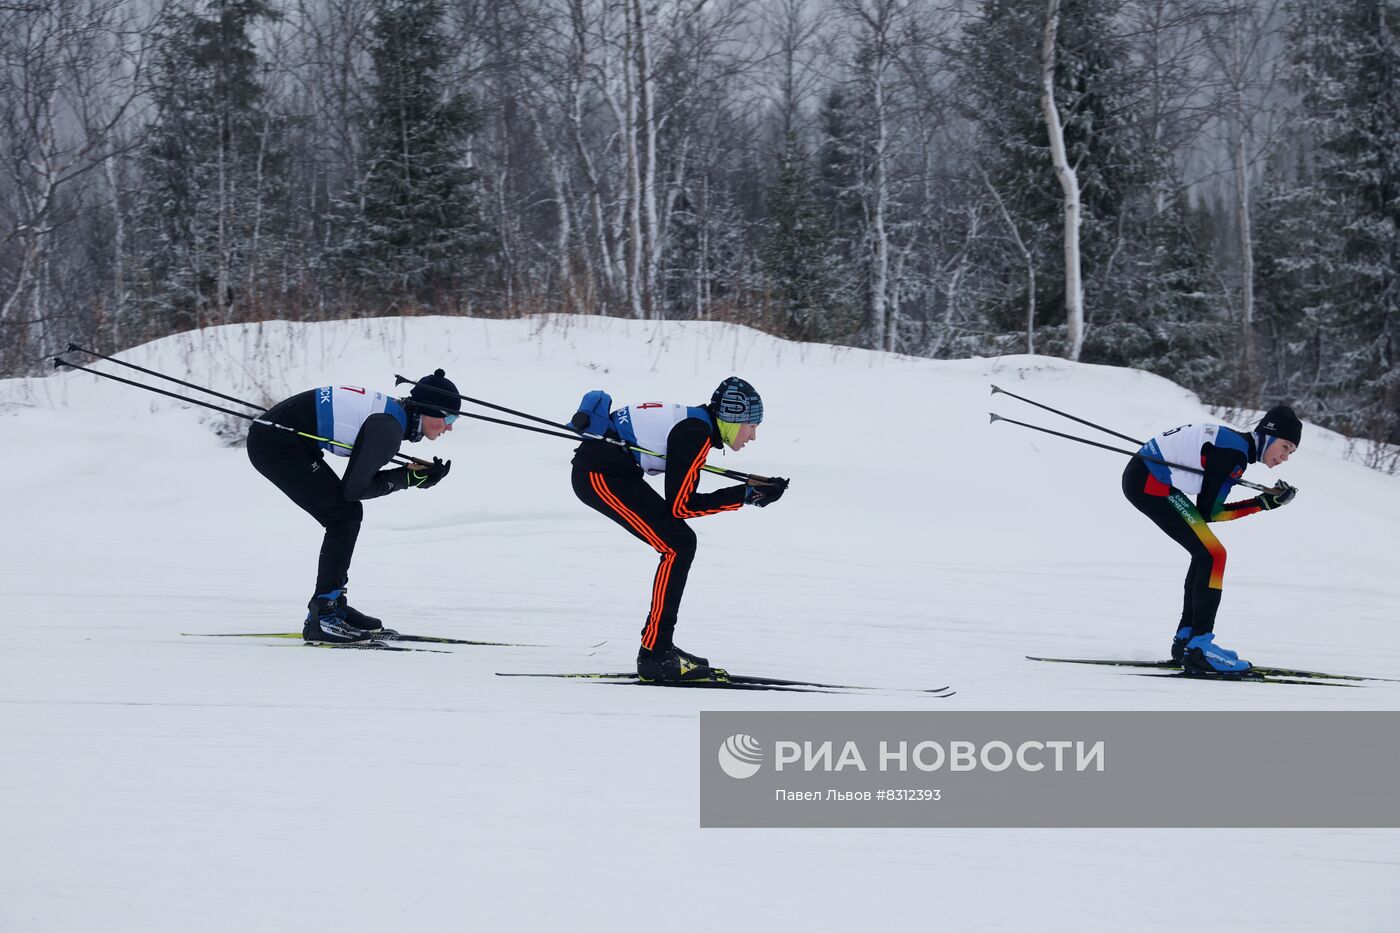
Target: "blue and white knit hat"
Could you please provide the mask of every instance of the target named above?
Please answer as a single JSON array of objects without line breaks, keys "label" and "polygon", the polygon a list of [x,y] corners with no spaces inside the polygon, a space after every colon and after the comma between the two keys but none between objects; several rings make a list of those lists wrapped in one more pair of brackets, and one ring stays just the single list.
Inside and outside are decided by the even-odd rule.
[{"label": "blue and white knit hat", "polygon": [[738,424],[760,424],[763,418],[763,401],[752,385],[745,380],[736,376],[731,376],[723,381],[716,389],[712,396],[711,406],[717,418],[722,421]]}]

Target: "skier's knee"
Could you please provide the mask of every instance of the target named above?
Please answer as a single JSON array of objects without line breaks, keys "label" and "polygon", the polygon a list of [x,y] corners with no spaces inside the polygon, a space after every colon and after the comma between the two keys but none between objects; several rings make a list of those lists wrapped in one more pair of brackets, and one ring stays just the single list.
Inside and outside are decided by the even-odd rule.
[{"label": "skier's knee", "polygon": [[346,531],[358,528],[363,521],[363,505],[358,501],[347,500],[330,510],[322,516],[322,523],[328,529],[334,529]]},{"label": "skier's knee", "polygon": [[678,522],[676,528],[668,537],[668,543],[676,552],[678,557],[688,562],[694,557],[697,545],[697,538],[695,533],[685,522]]}]

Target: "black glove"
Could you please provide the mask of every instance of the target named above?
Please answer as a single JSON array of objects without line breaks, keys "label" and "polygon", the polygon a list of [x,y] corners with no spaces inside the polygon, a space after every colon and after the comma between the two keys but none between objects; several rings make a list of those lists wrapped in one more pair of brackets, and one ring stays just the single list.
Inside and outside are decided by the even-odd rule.
[{"label": "black glove", "polygon": [[1264,492],[1256,497],[1261,509],[1266,510],[1276,509],[1291,502],[1297,496],[1297,489],[1283,481],[1279,479],[1276,483],[1274,490]]},{"label": "black glove", "polygon": [[746,486],[744,496],[744,502],[762,508],[778,500],[788,487],[790,480],[786,478],[774,477],[763,484]]},{"label": "black glove", "polygon": [[451,460],[444,461],[434,456],[432,464],[418,468],[406,467],[407,486],[417,488],[430,488],[440,482],[450,472]]}]

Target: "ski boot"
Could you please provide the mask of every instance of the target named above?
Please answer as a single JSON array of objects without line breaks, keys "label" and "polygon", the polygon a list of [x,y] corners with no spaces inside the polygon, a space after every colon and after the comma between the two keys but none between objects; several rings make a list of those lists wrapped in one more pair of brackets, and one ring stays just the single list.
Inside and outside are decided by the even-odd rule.
[{"label": "ski boot", "polygon": [[706,663],[696,663],[688,659],[694,655],[687,656],[672,645],[651,651],[641,647],[637,657],[637,672],[639,680],[645,683],[676,684],[711,682],[720,682],[727,679],[723,673],[712,668]]},{"label": "ski boot", "polygon": [[692,664],[697,666],[708,667],[709,663],[708,659],[691,653],[684,650],[677,646],[673,646],[678,656]]},{"label": "ski boot", "polygon": [[378,634],[397,634],[384,629],[381,619],[366,615],[348,604],[347,587],[342,587],[336,601],[339,609],[344,615],[346,623],[353,628]]},{"label": "ski boot", "polygon": [[1177,631],[1172,641],[1171,645],[1170,656],[1172,661],[1180,666],[1183,662],[1186,646],[1192,637],[1192,629],[1188,626],[1182,626]]},{"label": "ski boot", "polygon": [[1183,658],[1183,669],[1187,674],[1238,676],[1248,673],[1252,668],[1251,663],[1238,658],[1236,652],[1215,646],[1213,632],[1192,637],[1185,647]]},{"label": "ski boot", "polygon": [[308,604],[308,612],[303,628],[303,639],[309,643],[351,643],[369,640],[374,636],[374,632],[358,628],[349,623],[345,612],[340,603],[341,595],[338,590],[314,596]]}]

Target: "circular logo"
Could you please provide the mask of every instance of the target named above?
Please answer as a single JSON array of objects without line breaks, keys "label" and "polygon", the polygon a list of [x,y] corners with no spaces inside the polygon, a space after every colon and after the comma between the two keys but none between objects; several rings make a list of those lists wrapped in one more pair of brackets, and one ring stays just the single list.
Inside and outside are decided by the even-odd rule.
[{"label": "circular logo", "polygon": [[720,747],[718,754],[718,761],[724,772],[733,779],[744,779],[751,777],[760,769],[763,758],[762,746],[755,738],[746,734],[734,734],[725,740]]}]

